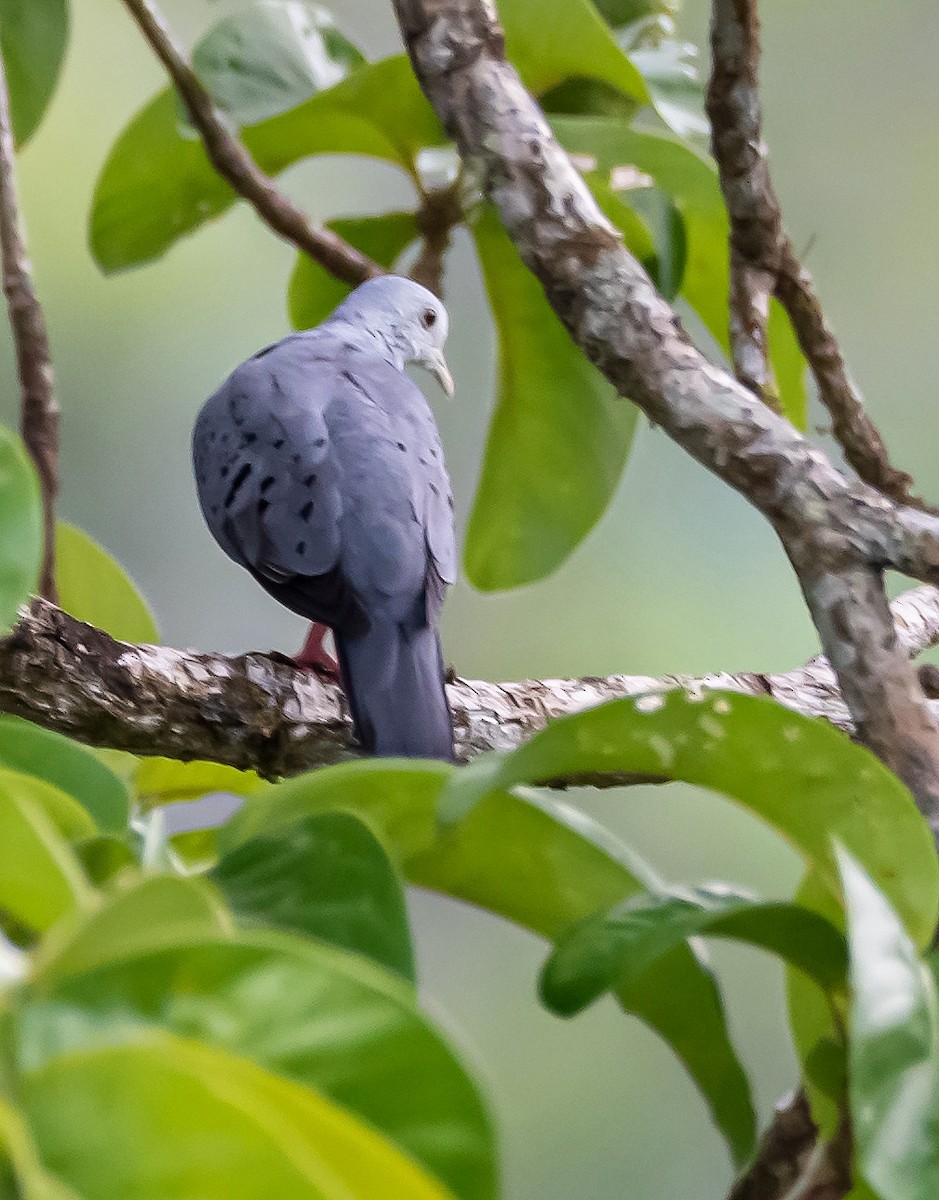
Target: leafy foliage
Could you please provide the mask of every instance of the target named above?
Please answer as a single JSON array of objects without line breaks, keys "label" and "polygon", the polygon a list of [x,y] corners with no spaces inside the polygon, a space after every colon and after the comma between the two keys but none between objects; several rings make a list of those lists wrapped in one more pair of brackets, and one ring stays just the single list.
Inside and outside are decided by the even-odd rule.
[{"label": "leafy foliage", "polygon": [[14,137],[18,146],[23,146],[33,134],[40,123],[56,87],[68,39],[69,21],[67,0],[0,0],[0,44],[10,97]]}]

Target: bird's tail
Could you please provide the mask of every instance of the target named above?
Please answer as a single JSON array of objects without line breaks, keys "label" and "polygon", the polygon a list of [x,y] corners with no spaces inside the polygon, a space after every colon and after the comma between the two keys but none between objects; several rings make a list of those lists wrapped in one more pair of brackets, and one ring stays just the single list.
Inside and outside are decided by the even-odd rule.
[{"label": "bird's tail", "polygon": [[373,621],[368,632],[358,638],[336,634],[336,644],[345,688],[359,739],[366,752],[384,757],[401,756],[452,760],[454,756],[452,715],[447,701],[441,647],[436,629],[428,626],[409,630],[396,623]]}]

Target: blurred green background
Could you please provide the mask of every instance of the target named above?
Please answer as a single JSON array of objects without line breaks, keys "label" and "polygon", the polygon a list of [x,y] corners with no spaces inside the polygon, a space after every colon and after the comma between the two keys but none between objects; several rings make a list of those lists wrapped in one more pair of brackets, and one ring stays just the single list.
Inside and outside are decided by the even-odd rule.
[{"label": "blurred green background", "polygon": [[[190,476],[189,433],[197,406],[239,360],[288,331],[283,293],[294,255],[242,208],[177,247],[157,265],[105,280],[86,249],[86,219],[95,176],[116,133],[165,79],[117,0],[78,0],[65,76],[42,129],[21,160],[22,189],[37,279],[49,318],[63,414],[63,515],[91,532],[129,568],[155,608],[164,637],[170,644],[228,650],[299,646],[304,628],[223,557],[202,525]],[[788,228],[814,274],[850,364],[895,455],[927,494],[939,495],[933,449],[939,430],[933,382],[939,373],[939,340],[935,335],[939,145],[937,138],[939,11],[933,0],[768,0],[763,4],[766,129]],[[458,585],[443,615],[446,654],[462,674],[489,678],[789,668],[817,651],[815,639],[782,554],[760,518],[646,425],[639,432],[624,483],[599,529],[553,579],[509,595],[483,595]],[[533,984],[543,951],[533,938],[452,903],[416,894],[413,909],[427,1007],[452,1031],[485,1080],[503,1129],[506,1194],[511,1199],[721,1196],[729,1184],[730,1165],[698,1097],[669,1052],[608,1002],[567,1024],[536,1008]],[[791,891],[799,866],[787,847],[718,797],[676,787],[571,795],[677,882],[725,878],[775,896]],[[474,261],[459,238],[446,280],[452,327],[449,356],[459,390],[456,404],[436,404],[457,495],[457,520],[464,523],[478,472],[493,388],[493,338]],[[794,1079],[793,1054],[783,1038],[781,973],[757,954],[718,946],[713,953],[724,979],[734,1032],[755,1080],[762,1118]],[[320,159],[289,171],[284,186],[317,217],[387,210],[409,198],[409,184],[391,168],[370,161]],[[343,29],[372,56],[398,51],[396,32],[386,0],[341,0],[332,6]],[[164,0],[172,26],[189,44],[232,3]],[[0,342],[3,417],[15,424],[16,389],[6,329]],[[706,32],[706,0],[687,0],[682,29],[700,44]]]}]

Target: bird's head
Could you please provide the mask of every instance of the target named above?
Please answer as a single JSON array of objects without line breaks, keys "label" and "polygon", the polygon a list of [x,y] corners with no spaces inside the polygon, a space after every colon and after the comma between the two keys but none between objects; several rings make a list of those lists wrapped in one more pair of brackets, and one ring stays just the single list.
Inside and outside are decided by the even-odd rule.
[{"label": "bird's head", "polygon": [[335,311],[333,319],[356,325],[384,343],[402,368],[406,363],[415,363],[423,366],[435,375],[449,397],[454,393],[454,383],[443,353],[448,331],[448,313],[440,300],[429,290],[409,279],[393,275],[384,275],[373,278],[358,286]]}]

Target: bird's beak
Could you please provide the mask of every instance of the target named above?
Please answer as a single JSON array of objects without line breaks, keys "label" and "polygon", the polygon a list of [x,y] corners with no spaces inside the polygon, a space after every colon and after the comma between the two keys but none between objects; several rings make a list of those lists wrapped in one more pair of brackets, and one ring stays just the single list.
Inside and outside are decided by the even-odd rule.
[{"label": "bird's beak", "polygon": [[430,352],[424,360],[424,365],[437,379],[448,397],[452,397],[455,389],[454,381],[441,350],[435,350]]}]

